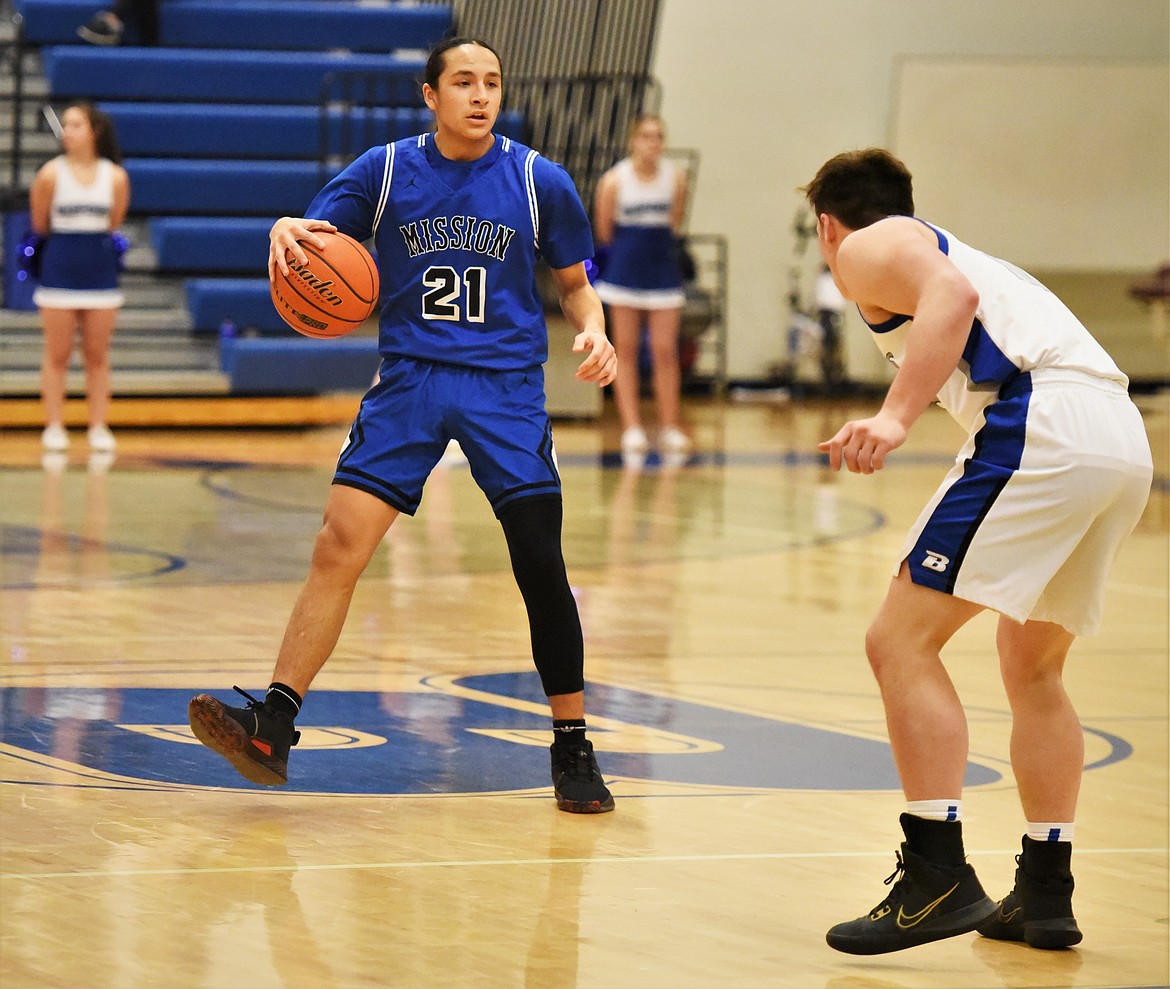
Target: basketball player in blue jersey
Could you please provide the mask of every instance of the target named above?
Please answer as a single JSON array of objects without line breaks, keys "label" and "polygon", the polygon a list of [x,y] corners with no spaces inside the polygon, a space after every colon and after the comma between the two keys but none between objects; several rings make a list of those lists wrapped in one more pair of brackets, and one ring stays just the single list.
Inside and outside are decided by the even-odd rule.
[{"label": "basketball player in blue jersey", "polygon": [[[1062,671],[1075,635],[1097,632],[1108,571],[1121,544],[1140,518],[1151,486],[1152,460],[1143,421],[1127,394],[1127,378],[1077,319],[1053,294],[1018,268],[965,245],[949,233],[915,218],[911,177],[904,164],[880,148],[840,154],[826,163],[804,191],[816,214],[819,246],[842,295],[855,302],[883,353],[898,369],[882,405],[873,417],[849,422],[821,446],[833,468],[868,474],[881,469],[923,411],[936,400],[969,432],[966,444],[904,543],[884,602],[866,635],[866,653],[881,690],[891,743],[908,807],[900,820],[905,834],[890,895],[869,914],[831,928],[826,939],[836,950],[873,955],[976,930],[986,937],[1051,949],[1071,947],[1082,939],[1072,909],[1071,841],[1084,755],[1081,725],[1063,686]],[[990,901],[964,856],[961,797],[969,741],[964,710],[939,655],[947,640],[984,608],[999,612],[996,646],[1012,714],[1011,761],[1027,825],[1012,891],[998,904]]]},{"label": "basketball player in blue jersey", "polygon": [[577,332],[572,349],[585,355],[576,377],[604,387],[615,378],[617,357],[605,333],[602,307],[586,276],[584,262],[594,254],[589,219],[567,172],[534,151],[493,133],[504,83],[498,55],[483,41],[458,38],[442,42],[429,56],[422,95],[435,116],[437,131],[369,150],[321,190],[303,218],[282,218],[272,227],[269,271],[287,271],[286,251],[305,264],[303,242],[323,246],[314,232],[340,230],[362,241],[373,236],[382,282],[379,350],[382,358],[379,379],[363,400],[338,464],[308,574],[289,621],[266,698],[236,709],[202,694],[189,703],[190,724],[197,737],[252,781],[275,786],[287,782],[287,753],[300,737],[292,725],[306,691],[336,645],[357,579],[397,515],[417,511],[426,479],[451,439],[457,440],[504,530],[514,573],[528,611],[534,660],[553,716],[552,776],[558,808],[575,813],[602,813],[615,807],[586,736],[582,633],[561,550],[562,497],[542,379],[549,340],[534,275],[538,256],[549,263],[565,315]]}]

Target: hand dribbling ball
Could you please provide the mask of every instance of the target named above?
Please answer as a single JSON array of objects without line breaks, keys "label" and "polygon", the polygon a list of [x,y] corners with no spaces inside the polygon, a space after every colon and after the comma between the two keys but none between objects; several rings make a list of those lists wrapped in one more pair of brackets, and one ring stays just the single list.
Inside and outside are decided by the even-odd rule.
[{"label": "hand dribbling ball", "polygon": [[290,273],[283,275],[278,268],[270,285],[270,293],[277,312],[288,325],[301,334],[317,338],[336,338],[350,333],[367,320],[377,307],[380,284],[378,271],[373,259],[360,243],[342,232],[313,231],[326,243],[323,250],[303,241],[299,242],[309,261],[302,266],[289,251],[285,253]]}]

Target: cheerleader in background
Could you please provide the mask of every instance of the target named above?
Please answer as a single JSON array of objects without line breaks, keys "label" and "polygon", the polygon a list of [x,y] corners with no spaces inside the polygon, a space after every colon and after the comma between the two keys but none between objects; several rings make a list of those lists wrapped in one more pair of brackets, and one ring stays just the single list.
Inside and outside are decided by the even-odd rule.
[{"label": "cheerleader in background", "polygon": [[62,115],[61,154],[44,165],[35,176],[29,196],[32,232],[41,239],[39,284],[32,297],[42,316],[44,347],[40,384],[46,423],[41,442],[48,452],[65,451],[70,441],[63,422],[67,374],[76,335],[80,334],[85,368],[90,448],[96,452],[112,452],[116,442],[107,424],[111,390],[109,353],[117,315],[124,300],[118,286],[119,256],[113,235],[126,216],[130,196],[129,179],[124,168],[112,119],[88,103],[80,102],[69,105]]},{"label": "cheerleader in background", "polygon": [[615,399],[622,429],[622,456],[635,458],[649,447],[649,439],[641,421],[639,356],[643,318],[648,325],[652,363],[652,385],[659,418],[659,444],[664,452],[679,455],[689,452],[693,443],[680,426],[681,376],[679,350],[681,311],[686,298],[675,237],[680,233],[686,199],[685,175],[664,158],[665,128],[658,116],[645,115],[634,121],[629,142],[629,155],[601,176],[595,199],[595,236],[599,245],[608,247],[607,259],[594,289],[609,308],[609,328],[618,357],[618,374],[614,383]]}]

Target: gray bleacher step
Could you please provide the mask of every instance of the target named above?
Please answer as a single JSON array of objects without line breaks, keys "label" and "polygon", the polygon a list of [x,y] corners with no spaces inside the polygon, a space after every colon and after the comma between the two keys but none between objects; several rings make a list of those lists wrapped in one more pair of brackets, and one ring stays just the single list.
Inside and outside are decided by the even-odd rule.
[{"label": "gray bleacher step", "polygon": [[[145,335],[158,334],[189,334],[192,327],[191,317],[185,307],[175,306],[164,308],[142,308],[127,306],[120,311],[116,325],[115,340],[119,334]],[[22,334],[34,334],[39,337],[41,329],[39,313],[34,310],[18,310],[0,309],[0,323],[4,328],[0,340],[10,339]]]},{"label": "gray bleacher step", "polygon": [[[112,347],[110,356],[111,366],[128,371],[179,371],[219,371],[218,354],[207,355],[186,352],[180,360],[174,352],[148,354],[136,349]],[[26,373],[30,375],[38,375],[40,366],[39,352],[18,352],[11,355],[0,349],[0,354],[4,354],[3,375]],[[72,363],[81,368],[83,364],[79,357],[75,356]]]},{"label": "gray bleacher step", "polygon": [[[229,378],[220,370],[219,349],[216,340],[196,340],[184,331],[157,330],[151,335],[116,332],[111,347],[111,366],[115,394],[224,393],[229,390]],[[0,395],[11,397],[34,397],[39,394],[39,376],[41,345],[39,332],[6,330],[0,337]],[[67,385],[71,391],[84,390],[84,374],[80,355],[74,351]],[[0,310],[0,321],[7,314]]]},{"label": "gray bleacher step", "polygon": [[[201,348],[205,345],[205,338],[193,338],[185,328],[173,326],[168,327],[143,323],[138,327],[126,326],[121,320],[115,330],[112,345],[140,349],[144,351],[163,350],[182,351]],[[0,352],[7,350],[34,345],[39,350],[42,342],[40,325],[32,327],[6,328],[0,335]],[[4,315],[6,310],[0,310],[0,320]]]},{"label": "gray bleacher step", "polygon": [[[219,370],[175,369],[137,369],[114,366],[111,372],[111,384],[115,402],[119,396],[136,396],[227,395],[231,389],[229,376]],[[0,370],[0,396],[15,398],[35,398],[39,393],[39,372],[11,372]],[[70,369],[66,382],[68,393],[76,395],[84,394],[85,382],[83,369]]]}]

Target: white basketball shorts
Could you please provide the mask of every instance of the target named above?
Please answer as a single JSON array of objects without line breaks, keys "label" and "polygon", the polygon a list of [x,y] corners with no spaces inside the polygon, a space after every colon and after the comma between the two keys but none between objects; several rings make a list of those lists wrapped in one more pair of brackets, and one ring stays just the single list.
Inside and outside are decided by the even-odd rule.
[{"label": "white basketball shorts", "polygon": [[1078,636],[1098,632],[1107,577],[1122,542],[1137,524],[1147,500],[1152,478],[1152,457],[1140,413],[1120,384],[1075,371],[1039,370],[1019,375],[985,411],[982,423],[971,434],[952,468],[908,534],[894,572],[906,561],[913,582],[989,608],[1017,621],[1037,620],[1056,623]]}]

